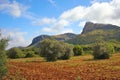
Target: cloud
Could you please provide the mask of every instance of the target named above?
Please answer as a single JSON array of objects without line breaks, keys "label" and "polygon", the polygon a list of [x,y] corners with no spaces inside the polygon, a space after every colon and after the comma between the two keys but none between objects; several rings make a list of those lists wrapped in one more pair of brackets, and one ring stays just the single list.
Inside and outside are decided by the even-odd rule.
[{"label": "cloud", "polygon": [[90,6],[77,6],[73,8],[63,12],[56,20],[58,20],[55,23],[49,26],[43,28],[43,31],[53,33],[59,32],[63,30],[65,30],[66,26],[67,27],[70,29],[72,29],[68,27],[72,24],[75,24],[75,26],[77,21],[78,23],[77,25],[81,27],[83,27],[85,23],[85,22],[90,21],[100,23],[107,23],[116,25],[120,26],[120,0],[103,0],[105,1],[101,0],[94,0],[94,4],[93,2]]},{"label": "cloud", "polygon": [[66,32],[70,31],[71,33],[71,30],[70,29],[64,30],[64,27],[69,25],[70,23],[66,20],[62,19],[64,20],[59,20],[53,24],[52,23],[52,27],[45,27],[44,26],[43,31],[52,33],[56,33],[54,34],[58,33],[68,31]]},{"label": "cloud", "polygon": [[77,21],[78,21],[81,17],[82,19],[85,14],[84,10],[85,11],[84,9],[86,8],[82,6],[78,6],[70,10],[68,10],[64,12],[60,15],[60,19],[62,19],[66,20],[70,22]]},{"label": "cloud", "polygon": [[25,12],[28,8],[28,7],[19,3],[15,1],[11,2],[8,0],[2,1],[4,0],[0,1],[0,12],[5,13],[6,13],[15,17],[19,17],[23,15],[22,14],[26,13]]},{"label": "cloud", "polygon": [[2,29],[2,37],[9,37],[10,39],[9,43],[8,41],[8,45],[7,49],[14,47],[22,46],[23,47],[27,46],[29,46],[27,45],[31,43],[25,39],[25,35],[27,35],[27,32],[21,32],[17,30],[14,30],[12,31],[4,29],[3,31]]},{"label": "cloud", "polygon": [[31,23],[34,25],[45,25],[43,24],[47,25],[45,24],[51,24],[56,22],[56,19],[54,18],[44,18],[40,19],[36,19]]},{"label": "cloud", "polygon": [[109,2],[96,2],[92,4],[93,5],[87,7],[83,6],[78,6],[74,8],[64,12],[61,14],[60,19],[62,19],[66,20],[70,22],[83,21],[82,23],[87,21],[100,22],[105,23],[109,23],[113,24],[120,25],[120,2],[119,0],[113,0]]}]

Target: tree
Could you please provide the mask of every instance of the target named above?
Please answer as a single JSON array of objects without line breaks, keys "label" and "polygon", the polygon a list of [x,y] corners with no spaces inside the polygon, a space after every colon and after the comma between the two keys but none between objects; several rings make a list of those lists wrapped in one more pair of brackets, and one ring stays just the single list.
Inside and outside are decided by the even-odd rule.
[{"label": "tree", "polygon": [[77,56],[82,55],[83,51],[82,47],[79,45],[75,45],[73,49],[74,55]]},{"label": "tree", "polygon": [[21,58],[25,57],[25,54],[21,51],[23,50],[18,49],[20,48],[15,47],[14,48],[10,48],[12,49],[8,50],[7,56],[8,54],[8,57],[13,59],[17,58]]},{"label": "tree", "polygon": [[1,32],[0,35],[0,80],[2,80],[5,75],[7,74],[7,70],[6,59],[5,49],[7,45],[8,39],[3,39],[1,36]]},{"label": "tree", "polygon": [[96,43],[93,49],[93,53],[94,59],[109,59],[110,55],[110,54],[107,49],[104,43],[102,42],[103,43],[100,42],[98,43]]},{"label": "tree", "polygon": [[72,55],[73,54],[72,49],[73,49],[72,46],[66,43],[60,41],[45,39],[47,40],[43,40],[40,44],[40,50],[41,48],[40,54],[43,58],[44,56],[46,60],[49,61],[56,61],[58,59],[69,59]]}]

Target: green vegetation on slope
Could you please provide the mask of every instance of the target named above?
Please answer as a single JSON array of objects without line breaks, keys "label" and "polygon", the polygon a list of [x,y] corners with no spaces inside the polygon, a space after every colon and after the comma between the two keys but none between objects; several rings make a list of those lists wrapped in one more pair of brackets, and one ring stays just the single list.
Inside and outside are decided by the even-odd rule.
[{"label": "green vegetation on slope", "polygon": [[83,34],[80,35],[75,38],[72,39],[67,41],[68,43],[75,44],[83,44],[81,45],[91,44],[97,42],[98,40],[109,41],[115,41],[120,42],[120,30],[107,30],[97,29],[99,30],[94,30],[90,32]]}]

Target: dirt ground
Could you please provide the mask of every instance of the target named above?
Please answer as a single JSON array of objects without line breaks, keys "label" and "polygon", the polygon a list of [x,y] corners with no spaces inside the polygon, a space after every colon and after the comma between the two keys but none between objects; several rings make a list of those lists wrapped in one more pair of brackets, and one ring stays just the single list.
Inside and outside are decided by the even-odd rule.
[{"label": "dirt ground", "polygon": [[117,53],[113,55],[112,56],[110,59],[102,60],[93,60],[92,56],[90,55],[81,56],[77,57],[74,57],[69,60],[62,60],[55,62],[46,62],[42,59],[40,58],[22,59],[8,60],[8,68],[9,68],[8,72],[8,76],[5,77],[5,80],[120,80],[120,53]]}]

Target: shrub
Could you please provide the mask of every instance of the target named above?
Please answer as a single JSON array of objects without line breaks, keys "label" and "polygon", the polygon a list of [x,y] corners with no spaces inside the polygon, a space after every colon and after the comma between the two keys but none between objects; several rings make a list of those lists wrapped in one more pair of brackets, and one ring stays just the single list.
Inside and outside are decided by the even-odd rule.
[{"label": "shrub", "polygon": [[25,58],[31,57],[35,57],[36,55],[35,56],[34,51],[27,51],[26,56],[25,54]]},{"label": "shrub", "polygon": [[69,59],[71,57],[72,53],[72,46],[66,43],[57,41],[56,40],[52,40],[46,39],[47,40],[43,40],[40,44],[40,48],[41,50],[40,55],[44,57],[46,57],[44,58],[48,61],[56,61],[58,59]]},{"label": "shrub", "polygon": [[39,55],[40,49],[36,47],[33,47],[32,49],[34,52],[34,54]]},{"label": "shrub", "polygon": [[113,45],[109,43],[105,43],[107,44],[105,45],[107,50],[107,52],[111,53],[115,53],[115,49]]},{"label": "shrub", "polygon": [[4,79],[3,78],[7,73],[7,67],[6,62],[7,64],[6,57],[5,48],[6,48],[8,40],[6,39],[2,39],[1,36],[1,32],[0,34],[0,80]]},{"label": "shrub", "polygon": [[73,49],[74,55],[77,56],[82,55],[83,51],[82,47],[78,45],[75,45]]},{"label": "shrub", "polygon": [[32,57],[36,57],[38,54],[39,53],[38,48],[32,47],[25,47],[27,48],[23,48],[22,51],[25,55],[25,58]]},{"label": "shrub", "polygon": [[64,45],[65,49],[65,53],[64,51],[63,55],[59,58],[65,60],[67,59],[70,59],[71,56],[75,56],[74,55],[72,48],[73,50],[73,46],[69,44],[65,43]]},{"label": "shrub", "polygon": [[93,52],[93,47],[90,45],[84,45],[82,46],[84,54],[92,54]]},{"label": "shrub", "polygon": [[107,48],[106,48],[104,43],[96,43],[93,49],[94,49],[93,52],[94,59],[109,59],[110,55],[108,51],[107,52]]},{"label": "shrub", "polygon": [[15,59],[16,58],[21,58],[25,57],[25,53],[24,55],[21,49],[20,51],[20,49],[15,47],[16,48],[11,48],[8,52],[7,54],[9,58]]}]

